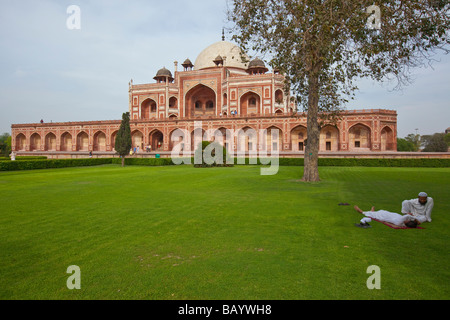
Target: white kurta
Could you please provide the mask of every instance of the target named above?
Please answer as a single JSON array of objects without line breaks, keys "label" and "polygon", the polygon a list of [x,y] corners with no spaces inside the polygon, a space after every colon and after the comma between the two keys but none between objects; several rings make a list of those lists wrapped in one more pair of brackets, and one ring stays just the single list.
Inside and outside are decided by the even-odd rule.
[{"label": "white kurta", "polygon": [[413,217],[409,215],[402,215],[384,210],[379,210],[377,211],[367,211],[363,212],[364,215],[370,218],[376,219],[382,221],[392,223],[396,225],[401,227],[405,226],[405,222],[413,220]]},{"label": "white kurta", "polygon": [[410,213],[420,221],[421,223],[426,221],[431,222],[431,214],[434,204],[434,200],[430,197],[427,198],[427,203],[424,205],[420,204],[418,198],[403,201],[402,204],[402,208],[401,212],[405,214]]}]

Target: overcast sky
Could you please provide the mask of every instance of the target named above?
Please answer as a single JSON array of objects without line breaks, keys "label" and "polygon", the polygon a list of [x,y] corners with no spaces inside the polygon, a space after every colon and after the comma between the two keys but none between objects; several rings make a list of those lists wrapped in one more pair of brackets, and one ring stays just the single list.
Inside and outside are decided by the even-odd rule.
[{"label": "overcast sky", "polygon": [[[9,132],[12,123],[33,123],[41,121],[82,121],[120,119],[123,112],[128,111],[128,83],[132,78],[135,83],[154,83],[153,77],[160,68],[165,67],[174,72],[174,60],[181,64],[187,57],[194,63],[198,54],[209,45],[221,40],[222,26],[231,26],[226,20],[226,0],[197,0],[193,1],[175,0],[94,0],[90,1],[38,0],[0,0],[0,132]],[[349,110],[379,108],[396,110],[398,114],[398,136],[403,137],[410,133],[429,134],[443,131],[450,126],[450,56],[443,56],[430,68],[414,70],[415,82],[400,92],[391,90],[394,86],[363,81],[354,101],[347,106]],[[70,15],[66,9],[71,5],[77,5],[81,10],[81,30],[71,30],[67,28],[66,22]]]}]

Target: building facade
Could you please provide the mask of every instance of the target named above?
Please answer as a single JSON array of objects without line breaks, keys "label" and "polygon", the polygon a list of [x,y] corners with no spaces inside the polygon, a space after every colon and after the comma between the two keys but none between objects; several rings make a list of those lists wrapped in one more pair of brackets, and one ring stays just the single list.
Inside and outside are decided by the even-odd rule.
[{"label": "building facade", "polygon": [[[290,96],[284,92],[284,76],[275,70],[269,73],[263,61],[256,59],[249,61],[239,47],[227,41],[220,41],[208,47],[199,54],[194,64],[188,58],[181,64],[182,70],[178,70],[178,62],[174,63],[174,74],[166,68],[160,69],[154,78],[155,83],[139,84],[129,83],[129,108],[133,147],[139,147],[141,152],[167,152],[172,150],[176,144],[183,143],[183,150],[194,151],[194,131],[201,128],[203,139],[211,140],[223,137],[222,143],[235,152],[242,148],[249,151],[265,147],[283,153],[302,153],[307,143],[306,113],[297,112]],[[54,153],[61,152],[72,153],[89,151],[113,154],[115,137],[120,126],[120,120],[114,121],[97,121],[21,124],[12,124],[12,149],[17,152],[36,151]],[[320,136],[320,150],[331,152],[346,151],[351,152],[396,151],[397,123],[397,111],[381,109],[344,111],[338,123],[323,124]],[[262,131],[267,132],[267,137],[261,138],[257,133]],[[276,130],[278,134],[275,142],[271,133]],[[241,134],[246,142],[240,145]],[[180,130],[184,133],[184,137],[179,137]]]}]

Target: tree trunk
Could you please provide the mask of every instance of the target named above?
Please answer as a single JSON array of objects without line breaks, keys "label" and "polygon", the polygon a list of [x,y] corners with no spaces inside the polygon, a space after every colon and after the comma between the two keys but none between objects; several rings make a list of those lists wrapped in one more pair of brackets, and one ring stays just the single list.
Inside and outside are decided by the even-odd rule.
[{"label": "tree trunk", "polygon": [[319,181],[318,162],[319,141],[320,133],[318,123],[318,113],[319,91],[319,77],[317,73],[315,73],[310,76],[309,81],[308,107],[307,118],[307,141],[304,158],[304,172],[302,180],[310,182]]},{"label": "tree trunk", "polygon": [[125,165],[125,156],[121,156],[122,167],[126,166]]}]

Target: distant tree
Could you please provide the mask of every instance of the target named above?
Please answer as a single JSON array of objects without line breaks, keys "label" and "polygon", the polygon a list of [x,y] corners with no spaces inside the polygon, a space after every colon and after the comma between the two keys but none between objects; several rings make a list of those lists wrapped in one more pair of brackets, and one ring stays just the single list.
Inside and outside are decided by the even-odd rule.
[{"label": "distant tree", "polygon": [[132,145],[131,133],[130,124],[130,115],[128,111],[122,115],[122,121],[118,132],[115,139],[115,149],[117,153],[121,156],[122,162],[122,168],[125,164],[125,158],[129,153],[131,149]]},{"label": "distant tree", "polygon": [[0,136],[0,155],[6,157],[8,157],[11,152],[11,135],[10,137],[9,133],[5,133],[1,135]]},{"label": "distant tree", "polygon": [[421,143],[420,140],[420,135],[418,134],[414,134],[410,133],[412,134],[408,134],[405,138],[406,141],[411,143],[413,146],[413,150],[409,150],[412,151],[419,151]]},{"label": "distant tree", "polygon": [[349,97],[353,98],[356,87],[355,81],[363,77],[379,81],[395,79],[399,86],[408,83],[410,78],[410,68],[421,66],[431,61],[436,48],[448,52],[450,21],[448,1],[438,0],[386,0],[382,1],[362,0],[230,0],[228,19],[234,23],[233,37],[244,51],[252,50],[258,54],[262,53],[270,58],[269,65],[277,68],[286,75],[286,84],[294,93],[300,106],[307,112],[307,132],[308,142],[305,152],[303,181],[319,181],[318,160],[320,129],[320,116],[338,114]]},{"label": "distant tree", "polygon": [[422,151],[425,152],[447,152],[448,150],[448,146],[446,141],[445,140],[445,134],[443,133],[434,133],[430,138]]},{"label": "distant tree", "polygon": [[397,138],[397,151],[406,151],[408,152],[417,151],[416,147],[412,142],[407,140],[403,138]]},{"label": "distant tree", "polygon": [[450,133],[446,133],[448,134],[445,134],[444,139],[446,142],[449,148],[450,146]]},{"label": "distant tree", "polygon": [[423,150],[429,143],[432,137],[432,135],[422,135],[420,138],[420,148]]}]

